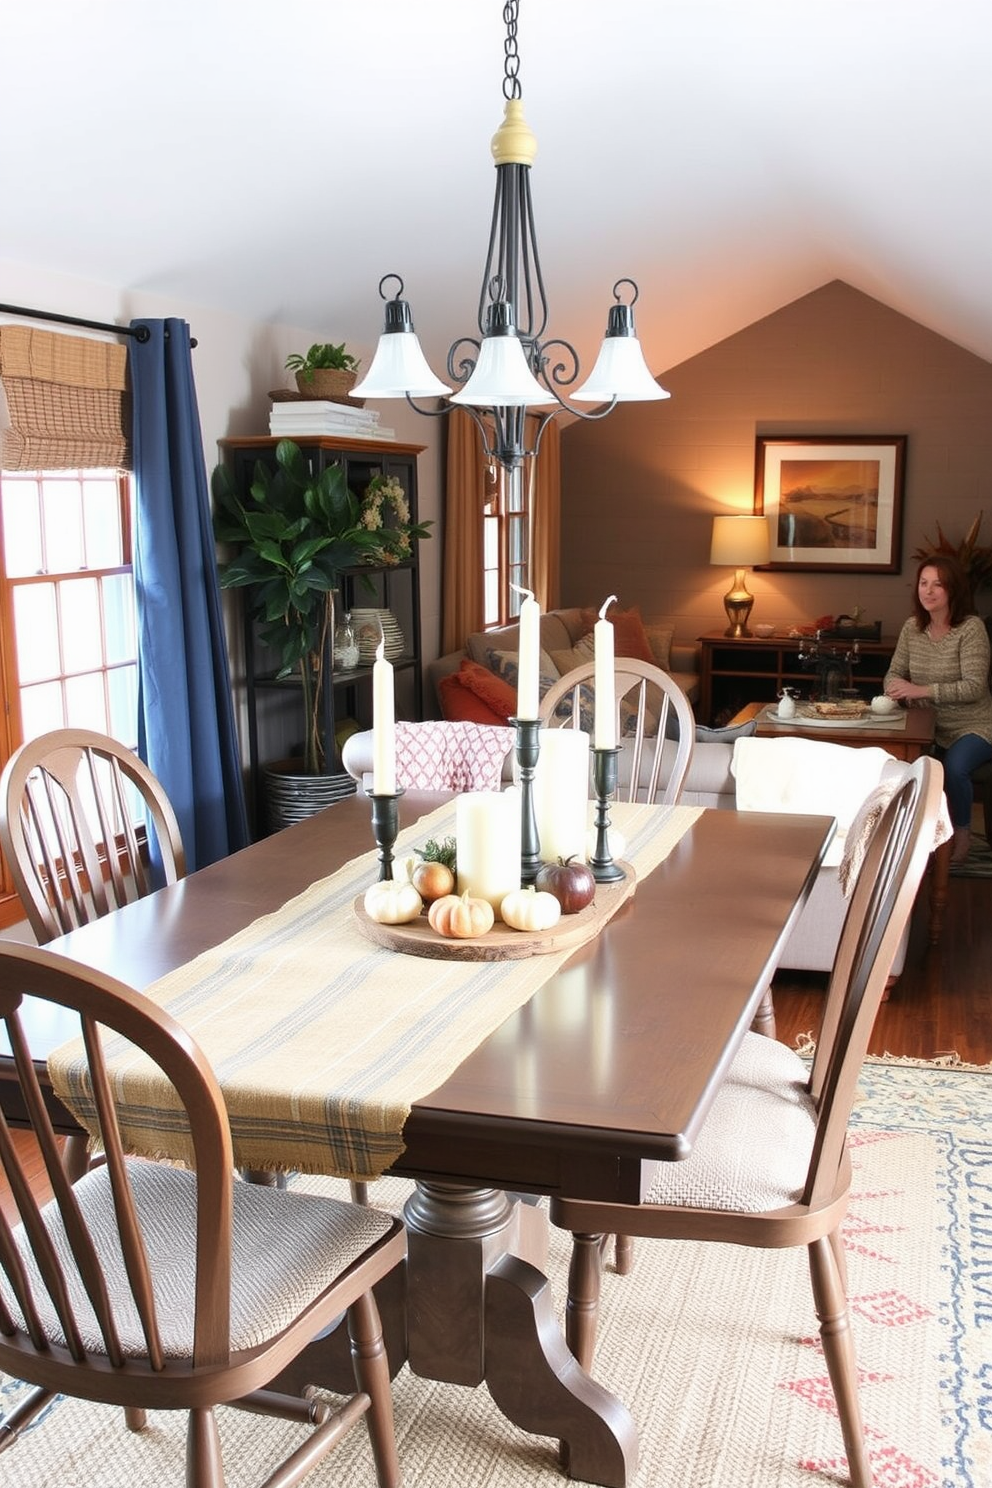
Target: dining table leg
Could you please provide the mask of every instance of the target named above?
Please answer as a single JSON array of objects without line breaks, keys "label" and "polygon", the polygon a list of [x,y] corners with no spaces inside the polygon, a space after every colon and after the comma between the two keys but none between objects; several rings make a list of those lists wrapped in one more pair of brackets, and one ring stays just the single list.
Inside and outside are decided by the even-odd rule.
[{"label": "dining table leg", "polygon": [[472,1386],[485,1382],[496,1405],[511,1422],[528,1432],[560,1439],[560,1460],[571,1477],[611,1488],[625,1488],[637,1466],[637,1430],[624,1405],[583,1370],[567,1347],[544,1269],[547,1241],[547,1214],[501,1190],[421,1180],[403,1210],[408,1235],[407,1288],[407,1350],[411,1370],[427,1377]]}]

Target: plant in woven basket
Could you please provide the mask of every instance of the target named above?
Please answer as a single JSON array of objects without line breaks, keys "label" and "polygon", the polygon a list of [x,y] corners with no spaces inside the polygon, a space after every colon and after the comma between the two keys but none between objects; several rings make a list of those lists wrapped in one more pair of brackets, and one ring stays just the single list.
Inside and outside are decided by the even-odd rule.
[{"label": "plant in woven basket", "polygon": [[294,353],[287,357],[284,365],[286,369],[297,373],[302,380],[308,382],[312,381],[313,372],[318,369],[329,369],[358,372],[360,361],[345,350],[345,342],[338,345],[330,343],[314,343],[304,355]]},{"label": "plant in woven basket", "polygon": [[[334,632],[334,591],[340,588],[343,571],[379,561],[386,538],[384,531],[362,519],[362,502],[348,488],[343,467],[334,463],[315,475],[298,444],[284,439],[275,448],[275,468],[259,460],[248,492],[241,491],[229,466],[219,465],[212,474],[216,541],[230,546],[231,556],[218,569],[222,588],[245,587],[251,612],[260,623],[260,638],[278,654],[280,679],[300,670],[306,728],[304,772],[319,775],[325,770],[320,720],[328,635]],[[407,540],[428,536],[429,524],[406,524],[403,530]],[[388,541],[395,542],[397,529],[390,527]],[[365,585],[374,592],[370,578]]]},{"label": "plant in woven basket", "polygon": [[936,525],[937,539],[924,539],[924,544],[913,553],[913,558],[920,561],[933,556],[945,555],[956,559],[968,578],[973,595],[977,594],[981,589],[992,586],[992,546],[979,545],[978,538],[984,512],[979,512],[962,541],[955,543],[946,536],[938,521]]}]

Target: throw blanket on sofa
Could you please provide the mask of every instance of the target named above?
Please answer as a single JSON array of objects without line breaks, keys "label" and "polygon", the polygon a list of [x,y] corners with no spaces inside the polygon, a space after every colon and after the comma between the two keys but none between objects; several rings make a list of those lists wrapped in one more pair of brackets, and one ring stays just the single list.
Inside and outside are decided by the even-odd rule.
[{"label": "throw blanket on sofa", "polygon": [[396,724],[396,758],[398,786],[406,789],[467,791],[472,790],[500,790],[504,762],[515,741],[515,730],[470,722],[427,722],[419,723],[400,722]]}]

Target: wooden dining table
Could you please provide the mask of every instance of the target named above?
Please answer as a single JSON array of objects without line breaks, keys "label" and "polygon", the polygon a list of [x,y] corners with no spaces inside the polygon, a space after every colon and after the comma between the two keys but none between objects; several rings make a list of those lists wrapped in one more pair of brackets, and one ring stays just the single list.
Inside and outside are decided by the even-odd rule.
[{"label": "wooden dining table", "polygon": [[[567,1350],[546,1277],[547,1221],[527,1196],[554,1194],[636,1203],[641,1200],[650,1161],[677,1161],[689,1153],[811,888],[835,825],[830,817],[705,810],[596,937],[576,951],[435,1089],[415,1100],[402,1132],[404,1149],[389,1171],[416,1180],[404,1212],[409,1249],[406,1271],[379,1295],[392,1370],[406,1362],[420,1375],[474,1387],[484,1381],[500,1410],[523,1430],[560,1439],[562,1464],[573,1478],[623,1488],[637,1467],[637,1431],[623,1403],[583,1371]],[[371,847],[370,806],[355,796],[52,943],[51,949],[142,989],[230,937]],[[340,1389],[351,1379],[347,1343],[340,1328],[324,1341],[318,1382]],[[409,791],[400,801],[400,825],[413,824],[443,798]],[[58,1019],[31,1038],[38,1061],[59,1037]],[[0,1100],[6,1111],[9,1087],[0,1055]],[[313,1379],[282,1377],[280,1387],[301,1388]]]}]

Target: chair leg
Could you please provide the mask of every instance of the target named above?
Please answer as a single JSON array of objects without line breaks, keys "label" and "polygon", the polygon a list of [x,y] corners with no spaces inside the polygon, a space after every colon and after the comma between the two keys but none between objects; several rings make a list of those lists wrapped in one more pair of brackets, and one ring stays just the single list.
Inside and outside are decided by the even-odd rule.
[{"label": "chair leg", "polygon": [[399,1488],[400,1472],[395,1436],[389,1364],[383,1340],[381,1319],[373,1294],[369,1291],[361,1296],[348,1311],[348,1326],[354,1372],[359,1389],[370,1397],[371,1403],[366,1416],[379,1488]]},{"label": "chair leg", "polygon": [[141,1432],[147,1424],[147,1412],[142,1408],[128,1405],[124,1409],[126,1428],[133,1432]]},{"label": "chair leg", "polygon": [[46,1407],[49,1403],[57,1398],[57,1393],[37,1385],[0,1419],[0,1454],[16,1441],[19,1435]]},{"label": "chair leg", "polygon": [[218,1431],[213,1411],[209,1409],[192,1409],[189,1414],[186,1444],[186,1488],[224,1488],[225,1483]]},{"label": "chair leg", "polygon": [[569,1269],[565,1324],[566,1341],[571,1352],[585,1371],[591,1372],[597,1331],[602,1268],[602,1236],[573,1233],[571,1258]]},{"label": "chair leg", "polygon": [[754,1016],[751,1026],[751,1031],[773,1039],[776,1037],[776,1020],[772,990],[770,984],[765,990]]},{"label": "chair leg", "polygon": [[74,1183],[88,1171],[91,1165],[90,1155],[88,1149],[88,1139],[85,1133],[69,1135],[65,1140],[62,1155],[62,1162],[70,1182]]},{"label": "chair leg", "polygon": [[629,1275],[633,1268],[634,1254],[633,1237],[617,1234],[615,1238],[614,1257],[615,1270],[618,1275]]},{"label": "chair leg", "polygon": [[361,1206],[367,1206],[369,1201],[368,1196],[368,1190],[369,1186],[367,1182],[357,1181],[352,1180],[349,1184],[351,1200],[354,1204]]},{"label": "chair leg", "polygon": [[835,1251],[840,1239],[822,1237],[808,1246],[808,1254],[816,1314],[820,1322],[820,1336],[837,1405],[847,1457],[850,1480],[854,1488],[871,1488],[872,1475],[865,1444],[858,1391],[857,1364],[849,1320],[846,1291]]}]

